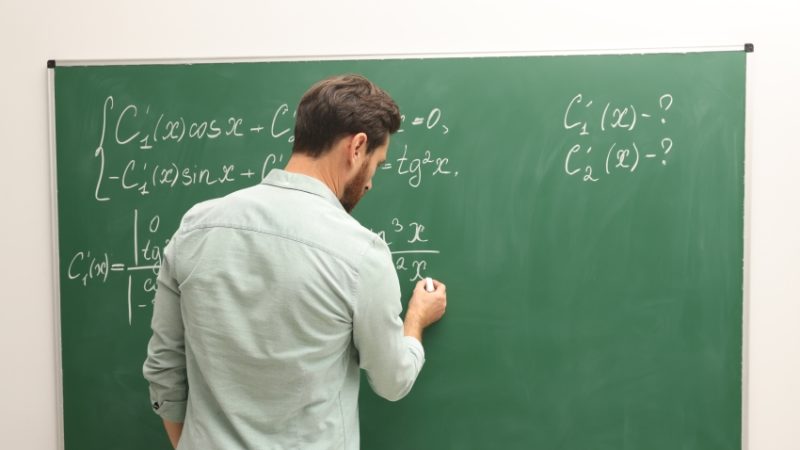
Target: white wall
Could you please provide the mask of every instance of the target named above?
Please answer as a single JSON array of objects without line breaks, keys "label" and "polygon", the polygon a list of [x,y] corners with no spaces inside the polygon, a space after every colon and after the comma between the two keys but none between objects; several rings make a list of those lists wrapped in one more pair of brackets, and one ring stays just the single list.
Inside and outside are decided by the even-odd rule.
[{"label": "white wall", "polygon": [[800,49],[799,14],[770,0],[736,4],[730,1],[678,0],[657,2],[609,0],[605,2],[587,0],[527,2],[451,0],[440,2],[412,0],[382,4],[376,1],[309,2],[176,0],[105,1],[1,0],[0,13],[0,187],[2,193],[0,299],[0,449],[57,449],[49,173],[45,60],[50,59],[148,58],[512,51],[670,47],[755,43],[756,51],[751,57],[751,205],[750,254],[749,419],[746,427],[750,449],[800,449],[800,183],[800,147],[797,136],[800,129]]}]

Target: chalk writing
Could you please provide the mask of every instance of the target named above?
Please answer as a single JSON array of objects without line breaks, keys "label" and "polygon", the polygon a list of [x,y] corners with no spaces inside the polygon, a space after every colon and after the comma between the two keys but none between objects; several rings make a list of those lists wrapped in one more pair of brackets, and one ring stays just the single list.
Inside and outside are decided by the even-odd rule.
[{"label": "chalk writing", "polygon": [[[288,143],[295,142],[292,133],[296,111],[290,111],[288,103],[283,103],[273,110],[267,110],[264,117],[252,119],[235,115],[197,119],[189,119],[182,115],[157,112],[150,105],[128,104],[119,107],[113,96],[107,96],[102,107],[101,138],[98,148],[104,148],[107,128],[112,127],[114,142],[122,146],[133,145],[142,150],[151,150],[160,145],[188,141],[213,140],[264,134],[274,139],[284,140]],[[444,123],[442,109],[434,107],[426,114],[409,116],[409,123],[405,114],[401,115],[402,125],[398,133],[407,132],[411,128],[417,128],[428,131],[435,131],[445,135],[450,132],[450,128]]]},{"label": "chalk writing", "polygon": [[[228,184],[232,190],[250,185],[266,176],[270,169],[284,163],[289,155],[285,151],[263,150],[262,140],[252,141],[252,146],[264,156],[262,162],[249,164],[240,158],[214,163],[188,162],[175,152],[194,152],[193,147],[216,140],[265,139],[274,146],[277,140],[290,144],[295,140],[292,132],[296,111],[292,112],[286,102],[271,110],[267,109],[265,117],[253,119],[236,115],[191,120],[182,115],[158,112],[150,105],[131,103],[119,105],[113,96],[107,96],[99,110],[100,124],[98,144],[93,153],[97,170],[94,186],[94,199],[99,202],[111,201],[115,192],[136,191],[144,197],[158,190],[197,188]],[[450,156],[434,149],[409,149],[408,144],[403,144],[401,154],[398,148],[391,153],[395,159],[381,167],[407,180],[410,188],[419,188],[428,177],[457,177],[459,173],[453,166]],[[402,116],[404,127],[399,132],[410,132],[417,129],[447,135],[451,130],[444,122],[441,108],[434,107],[422,115]],[[203,144],[203,151],[219,151],[230,146],[221,144],[211,147]]]},{"label": "chalk writing", "polygon": [[390,170],[395,169],[396,174],[407,178],[408,184],[413,188],[418,188],[427,176],[447,176],[458,177],[458,170],[452,170],[449,166],[450,162],[449,158],[445,157],[436,156],[429,150],[425,150],[420,154],[411,157],[407,143],[403,148],[402,154],[393,162],[384,163],[381,170]]},{"label": "chalk writing", "polygon": [[[163,260],[165,246],[169,243],[169,239],[158,238],[164,233],[160,229],[161,220],[159,215],[153,215],[143,224],[138,209],[134,209],[132,215],[132,232],[131,238],[132,251],[127,257],[108,250],[84,249],[76,251],[72,256],[66,269],[68,278],[87,288],[93,284],[106,284],[111,276],[127,277],[126,299],[128,324],[132,326],[134,307],[141,308],[151,307],[157,286],[156,279]],[[375,233],[389,245],[397,272],[412,283],[425,278],[429,258],[440,254],[439,250],[433,248],[426,232],[426,226],[418,221],[403,221],[394,217],[386,228]]]},{"label": "chalk writing", "polygon": [[[84,286],[88,286],[92,283],[106,284],[110,277],[118,273],[122,276],[127,276],[127,300],[128,322],[131,326],[133,319],[133,293],[134,280],[138,290],[152,298],[156,289],[156,277],[161,266],[164,246],[168,243],[169,239],[161,240],[155,236],[159,234],[160,222],[160,215],[153,215],[144,227],[140,222],[138,209],[134,209],[133,214],[131,243],[133,252],[127,257],[116,255],[113,251],[81,250],[74,253],[67,268],[67,279],[76,280]],[[138,308],[143,308],[153,305],[151,301],[137,303]],[[141,233],[145,234],[144,238],[140,239]]]},{"label": "chalk writing", "polygon": [[[130,217],[128,225],[119,228],[123,244],[122,248],[91,239],[71,251],[65,268],[67,280],[83,289],[106,287],[122,291],[106,297],[127,306],[127,324],[132,325],[136,317],[135,311],[152,307],[157,284],[156,280],[172,230],[163,229],[160,217],[173,215],[172,211],[159,211],[142,215],[147,205],[153,205],[151,198],[180,191],[215,188],[214,195],[243,188],[259,182],[274,168],[281,168],[288,162],[290,145],[294,142],[293,130],[296,113],[286,102],[264,109],[261,117],[247,117],[236,113],[205,117],[192,117],[153,105],[132,101],[122,102],[110,94],[98,105],[96,137],[89,143],[91,150],[84,153],[86,160],[95,169],[86,194],[97,202],[112,202],[123,193]],[[458,164],[453,162],[454,155],[440,148],[452,131],[441,108],[433,106],[403,115],[399,136],[420,135],[414,146],[408,145],[402,136],[394,145],[381,169],[398,177],[411,189],[420,189],[433,179],[454,180],[459,176]],[[377,233],[389,246],[397,273],[403,281],[413,282],[425,278],[430,259],[440,255],[426,225],[420,221],[394,217]]]},{"label": "chalk writing", "polygon": [[433,248],[431,243],[426,234],[426,226],[418,221],[402,221],[395,216],[386,228],[377,231],[373,230],[389,247],[393,257],[396,269],[400,275],[405,272],[412,275],[408,280],[413,282],[423,279],[428,262],[428,258],[433,255],[439,255],[440,251]]},{"label": "chalk writing", "polygon": [[[428,130],[435,130],[440,131],[443,136],[449,133],[449,128],[442,120],[442,110],[437,107],[433,107],[427,115],[417,116],[412,116],[410,122],[411,128],[422,128]],[[406,126],[407,115],[403,114],[401,116],[401,124]],[[403,133],[407,129],[401,126],[397,133]]]},{"label": "chalk writing", "polygon": [[195,164],[187,166],[171,162],[165,165],[132,159],[126,161],[113,172],[106,168],[107,163],[104,155],[104,151],[101,147],[95,155],[99,159],[99,163],[95,194],[95,199],[99,201],[107,201],[111,198],[107,193],[107,185],[110,181],[115,187],[124,191],[133,189],[143,196],[150,194],[157,188],[169,189],[196,186],[196,185],[211,186],[218,184],[235,183],[241,181],[249,181],[260,174],[259,180],[265,177],[269,170],[284,160],[283,155],[268,153],[260,167],[252,167],[242,168],[233,163],[227,164],[223,163],[209,168],[202,168]]},{"label": "chalk writing", "polygon": [[[675,99],[672,94],[666,93],[656,97],[648,112],[631,104],[619,104],[609,101],[597,103],[578,92],[567,104],[562,119],[563,129],[576,134],[577,143],[572,143],[565,149],[563,169],[566,175],[576,177],[585,182],[594,183],[600,181],[602,175],[610,175],[618,173],[633,173],[642,168],[642,162],[650,160],[660,160],[662,166],[667,166],[674,143],[672,138],[667,135],[668,118]],[[655,119],[662,137],[654,143],[651,138],[636,138],[636,131]],[[620,131],[629,137],[620,142]]]}]

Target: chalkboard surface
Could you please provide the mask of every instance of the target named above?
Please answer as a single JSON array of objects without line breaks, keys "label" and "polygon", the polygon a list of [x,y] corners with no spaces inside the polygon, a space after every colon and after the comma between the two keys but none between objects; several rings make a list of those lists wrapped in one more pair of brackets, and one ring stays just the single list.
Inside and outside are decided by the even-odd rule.
[{"label": "chalkboard surface", "polygon": [[255,184],[273,167],[283,167],[291,147],[294,108],[303,92],[315,81],[335,73],[361,72],[394,96],[404,115],[402,130],[391,141],[389,158],[374,179],[375,188],[356,209],[355,216],[389,243],[406,299],[416,278],[432,275],[448,283],[449,311],[444,320],[425,333],[427,362],[410,396],[397,403],[384,402],[363,385],[360,404],[363,449],[565,449],[708,450],[741,448],[745,52],[677,54],[462,58],[58,67],[54,69],[63,414],[66,449],[169,449],[159,418],[151,412],[141,366],[146,354],[155,278],[164,246],[191,204]]}]

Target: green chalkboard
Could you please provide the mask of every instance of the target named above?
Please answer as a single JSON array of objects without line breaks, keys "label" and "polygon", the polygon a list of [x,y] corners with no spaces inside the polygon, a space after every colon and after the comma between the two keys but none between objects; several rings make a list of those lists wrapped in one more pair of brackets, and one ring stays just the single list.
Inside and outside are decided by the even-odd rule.
[{"label": "green chalkboard", "polygon": [[66,450],[169,448],[159,418],[151,412],[141,366],[146,354],[155,277],[164,245],[191,204],[255,184],[271,167],[283,167],[291,147],[294,108],[305,89],[324,76],[347,72],[362,73],[390,92],[405,114],[402,129],[391,141],[389,158],[374,179],[375,188],[355,210],[356,217],[390,243],[406,301],[416,277],[430,275],[448,283],[449,314],[425,334],[427,362],[411,394],[398,403],[385,402],[363,385],[360,399],[363,449],[477,449],[708,450],[741,448],[742,378],[745,56],[744,51],[667,54],[312,61],[55,67],[54,81],[64,438]]}]

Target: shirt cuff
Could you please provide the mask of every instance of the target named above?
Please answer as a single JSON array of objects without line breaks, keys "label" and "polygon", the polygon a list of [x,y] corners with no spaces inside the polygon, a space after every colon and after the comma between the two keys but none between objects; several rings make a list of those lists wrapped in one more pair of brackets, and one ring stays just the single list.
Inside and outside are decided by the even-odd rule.
[{"label": "shirt cuff", "polygon": [[187,401],[163,401],[159,402],[155,401],[151,404],[153,411],[164,419],[173,422],[181,423],[184,422],[187,404]]}]

